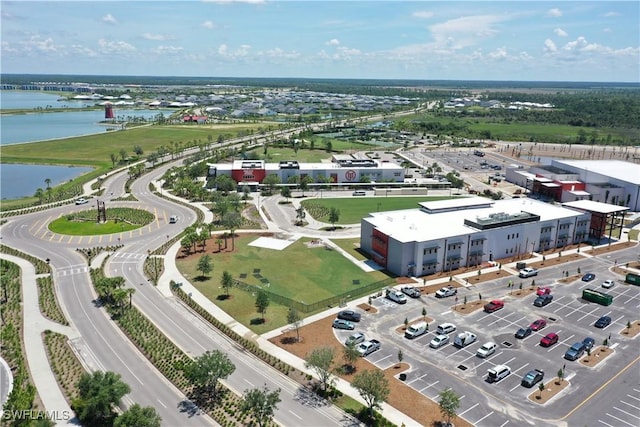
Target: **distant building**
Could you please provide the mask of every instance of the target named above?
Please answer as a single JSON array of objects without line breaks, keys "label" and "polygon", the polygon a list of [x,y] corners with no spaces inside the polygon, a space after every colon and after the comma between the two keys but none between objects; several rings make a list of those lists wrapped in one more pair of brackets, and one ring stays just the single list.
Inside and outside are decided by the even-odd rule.
[{"label": "distant building", "polygon": [[591,214],[587,212],[528,199],[513,199],[494,201],[479,197],[472,197],[419,203],[419,208],[386,212],[371,213],[361,220],[360,248],[377,263],[392,273],[402,276],[420,276],[454,270],[460,267],[480,265],[484,262],[507,258],[512,259],[529,252],[546,250],[586,241],[589,237]]}]

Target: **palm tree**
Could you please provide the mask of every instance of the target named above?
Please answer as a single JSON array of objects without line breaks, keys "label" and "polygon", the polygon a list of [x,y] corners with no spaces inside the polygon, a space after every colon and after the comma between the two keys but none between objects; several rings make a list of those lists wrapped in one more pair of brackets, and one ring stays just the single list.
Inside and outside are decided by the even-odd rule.
[{"label": "palm tree", "polygon": [[42,188],[38,188],[35,192],[34,197],[36,197],[39,199],[39,203],[41,204],[43,203],[44,195],[44,191]]},{"label": "palm tree", "polygon": [[47,178],[43,181],[46,183],[47,187],[48,190],[50,187],[50,185],[52,181],[50,178]]}]

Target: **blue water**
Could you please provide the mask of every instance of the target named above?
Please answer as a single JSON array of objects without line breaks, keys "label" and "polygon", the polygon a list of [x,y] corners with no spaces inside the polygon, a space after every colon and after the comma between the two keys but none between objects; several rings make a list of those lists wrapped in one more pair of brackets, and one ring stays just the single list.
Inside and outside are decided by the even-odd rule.
[{"label": "blue water", "polygon": [[[95,105],[94,101],[57,101],[62,97],[47,93],[35,91],[0,91],[0,108],[5,109],[35,109],[39,108],[43,109],[52,108],[83,108],[89,105]],[[76,94],[70,94],[72,97]]]},{"label": "blue water", "polygon": [[51,188],[63,183],[92,170],[92,168],[86,167],[76,167],[41,165],[2,164],[0,167],[0,197],[3,199],[12,199],[24,197],[33,196],[37,188],[46,189],[45,179],[51,179]]}]

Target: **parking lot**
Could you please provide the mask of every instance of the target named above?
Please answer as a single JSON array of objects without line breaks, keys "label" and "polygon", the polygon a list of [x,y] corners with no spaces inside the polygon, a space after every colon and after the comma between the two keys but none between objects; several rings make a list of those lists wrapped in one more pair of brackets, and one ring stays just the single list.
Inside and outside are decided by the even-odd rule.
[{"label": "parking lot", "polygon": [[[640,372],[637,368],[638,339],[626,339],[619,334],[627,322],[638,319],[640,310],[640,287],[622,283],[622,278],[609,271],[614,262],[607,256],[582,260],[543,269],[532,279],[520,279],[513,276],[490,282],[460,288],[457,297],[460,305],[466,295],[469,301],[477,300],[481,292],[483,300],[502,299],[505,303],[504,308],[493,313],[485,313],[482,309],[464,316],[452,309],[456,297],[438,299],[431,295],[425,295],[401,305],[382,297],[372,302],[379,314],[365,316],[355,329],[381,341],[381,349],[369,355],[367,359],[381,369],[389,368],[398,362],[398,349],[402,350],[405,362],[411,365],[404,383],[436,402],[442,390],[449,387],[462,396],[458,414],[477,426],[496,426],[529,424],[542,425],[556,425],[557,421],[566,417],[581,419],[583,413],[595,410],[602,425],[640,425]],[[543,406],[527,399],[538,388],[524,388],[520,383],[523,376],[532,369],[539,369],[545,372],[544,384],[549,383],[561,369],[569,386]],[[596,348],[606,339],[614,353],[594,368],[563,358],[567,348],[587,337],[593,337]],[[459,349],[450,343],[436,349],[428,347],[437,325],[445,322],[455,323],[458,330],[450,334],[451,342],[456,334],[467,330],[477,335],[476,342]],[[554,299],[544,307],[534,307],[535,293],[522,297],[508,296],[510,279],[517,285],[522,281],[528,286],[533,279],[539,285],[550,286]],[[423,307],[433,320],[427,333],[412,340],[405,339],[398,331],[405,318],[410,322],[421,319]],[[584,301],[581,297],[584,288],[600,289],[613,296],[613,305],[606,306]],[[578,270],[595,273],[596,279],[588,283],[580,280],[562,285],[556,281],[566,269]],[[487,370],[497,365],[508,365],[512,373],[496,383],[487,383]],[[522,339],[516,339],[514,334],[521,327],[527,327],[538,318],[548,322],[545,327]],[[477,351],[487,341],[498,343],[495,352],[483,359],[475,355]],[[628,369],[625,382],[617,387],[608,386],[617,373],[634,363],[637,369]],[[547,348],[540,346],[540,339],[551,331],[559,335],[559,341]],[[637,259],[637,248],[615,252],[616,260]],[[612,317],[611,324],[601,329],[594,327],[595,320],[604,315]],[[610,290],[599,286],[606,279],[615,279],[616,283]],[[587,422],[579,425],[593,425],[594,418],[586,418]],[[600,396],[606,387],[608,397],[603,400]]]}]

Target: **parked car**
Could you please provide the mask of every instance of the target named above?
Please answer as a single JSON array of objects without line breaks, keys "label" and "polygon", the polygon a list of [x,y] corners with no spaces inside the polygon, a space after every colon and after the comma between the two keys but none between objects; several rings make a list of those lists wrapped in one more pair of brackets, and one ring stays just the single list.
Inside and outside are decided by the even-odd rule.
[{"label": "parked car", "polygon": [[536,294],[539,296],[549,294],[551,294],[551,288],[547,287],[538,287],[536,291]]},{"label": "parked car", "polygon": [[437,326],[436,333],[439,334],[443,334],[445,335],[450,333],[456,331],[456,327],[454,324],[450,323],[443,323]]},{"label": "parked car", "polygon": [[537,307],[543,307],[549,304],[553,299],[553,295],[549,294],[545,294],[537,297],[534,302],[533,305]]},{"label": "parked car", "polygon": [[532,329],[529,327],[526,328],[519,328],[515,334],[515,338],[519,339],[523,339],[532,334]]},{"label": "parked car", "polygon": [[428,332],[428,323],[425,321],[421,321],[409,326],[408,327],[405,332],[404,336],[409,339],[417,338],[427,332]]},{"label": "parked car", "polygon": [[610,280],[606,280],[602,283],[602,287],[608,289],[612,288],[613,287],[615,283],[614,280],[612,280],[608,279]]},{"label": "parked car", "polygon": [[504,302],[500,300],[493,300],[484,306],[484,311],[488,313],[492,313],[501,309],[504,307]]},{"label": "parked car", "polygon": [[436,290],[435,296],[438,298],[443,298],[455,295],[457,294],[457,290],[455,287],[451,286],[447,286],[442,288],[437,291]]},{"label": "parked car", "polygon": [[416,288],[412,286],[405,286],[401,288],[401,291],[408,296],[412,298],[419,298],[421,295],[421,291]]},{"label": "parked car", "polygon": [[565,353],[564,358],[571,361],[574,361],[581,357],[584,353],[586,349],[584,343],[582,342],[575,342]]},{"label": "parked car", "polygon": [[526,278],[530,277],[535,276],[538,274],[538,270],[537,270],[533,268],[527,267],[528,268],[524,268],[519,271],[519,277],[522,278]]},{"label": "parked car", "polygon": [[546,327],[547,323],[544,319],[539,319],[535,321],[528,327],[533,331],[538,331]]},{"label": "parked car", "polygon": [[342,319],[335,319],[333,322],[333,328],[340,329],[354,330],[355,329],[355,325],[350,321]]},{"label": "parked car", "polygon": [[608,316],[602,316],[595,322],[594,326],[597,328],[604,328],[610,325],[612,319]]},{"label": "parked car", "polygon": [[379,341],[374,339],[371,340],[367,341],[366,341],[360,344],[357,348],[358,353],[363,357],[364,357],[370,354],[375,351],[380,349],[381,345]]},{"label": "parked car", "polygon": [[366,339],[364,333],[360,332],[359,332],[351,334],[347,339],[346,338],[345,345],[357,345],[365,341]]},{"label": "parked car", "polygon": [[590,350],[594,347],[595,343],[595,341],[594,339],[590,337],[586,337],[582,342],[583,343],[585,347],[585,351]]},{"label": "parked car", "polygon": [[477,350],[476,354],[478,357],[485,358],[491,355],[496,351],[497,345],[495,342],[488,342],[484,344]]},{"label": "parked car", "polygon": [[352,193],[352,196],[366,196],[366,192],[362,190],[357,190]]},{"label": "parked car", "polygon": [[449,343],[449,335],[443,334],[437,334],[431,341],[429,345],[432,348],[438,348]]},{"label": "parked car", "polygon": [[87,204],[88,202],[88,200],[84,198],[80,198],[76,200],[75,203],[77,205]]},{"label": "parked car", "polygon": [[544,347],[549,347],[554,344],[558,342],[559,336],[555,333],[550,333],[546,335],[540,340],[540,345]]},{"label": "parked car", "polygon": [[542,370],[535,369],[531,370],[522,378],[521,385],[527,388],[531,388],[539,382],[543,380],[544,376],[544,372]]},{"label": "parked car", "polygon": [[488,370],[488,381],[492,383],[498,382],[510,374],[511,372],[510,368],[506,365],[498,365]]},{"label": "parked car", "polygon": [[454,346],[459,347],[457,348],[462,348],[473,343],[477,340],[477,335],[469,331],[465,331],[456,335],[453,342]]},{"label": "parked car", "polygon": [[340,319],[346,320],[354,322],[359,322],[361,319],[361,314],[356,312],[352,310],[343,310],[338,313],[337,317]]},{"label": "parked car", "polygon": [[399,304],[406,304],[407,300],[406,295],[399,291],[394,289],[392,289],[387,292],[386,297],[390,300],[395,302]]},{"label": "parked car", "polygon": [[589,282],[595,279],[595,274],[591,273],[587,273],[582,277],[582,281],[587,282]]}]

